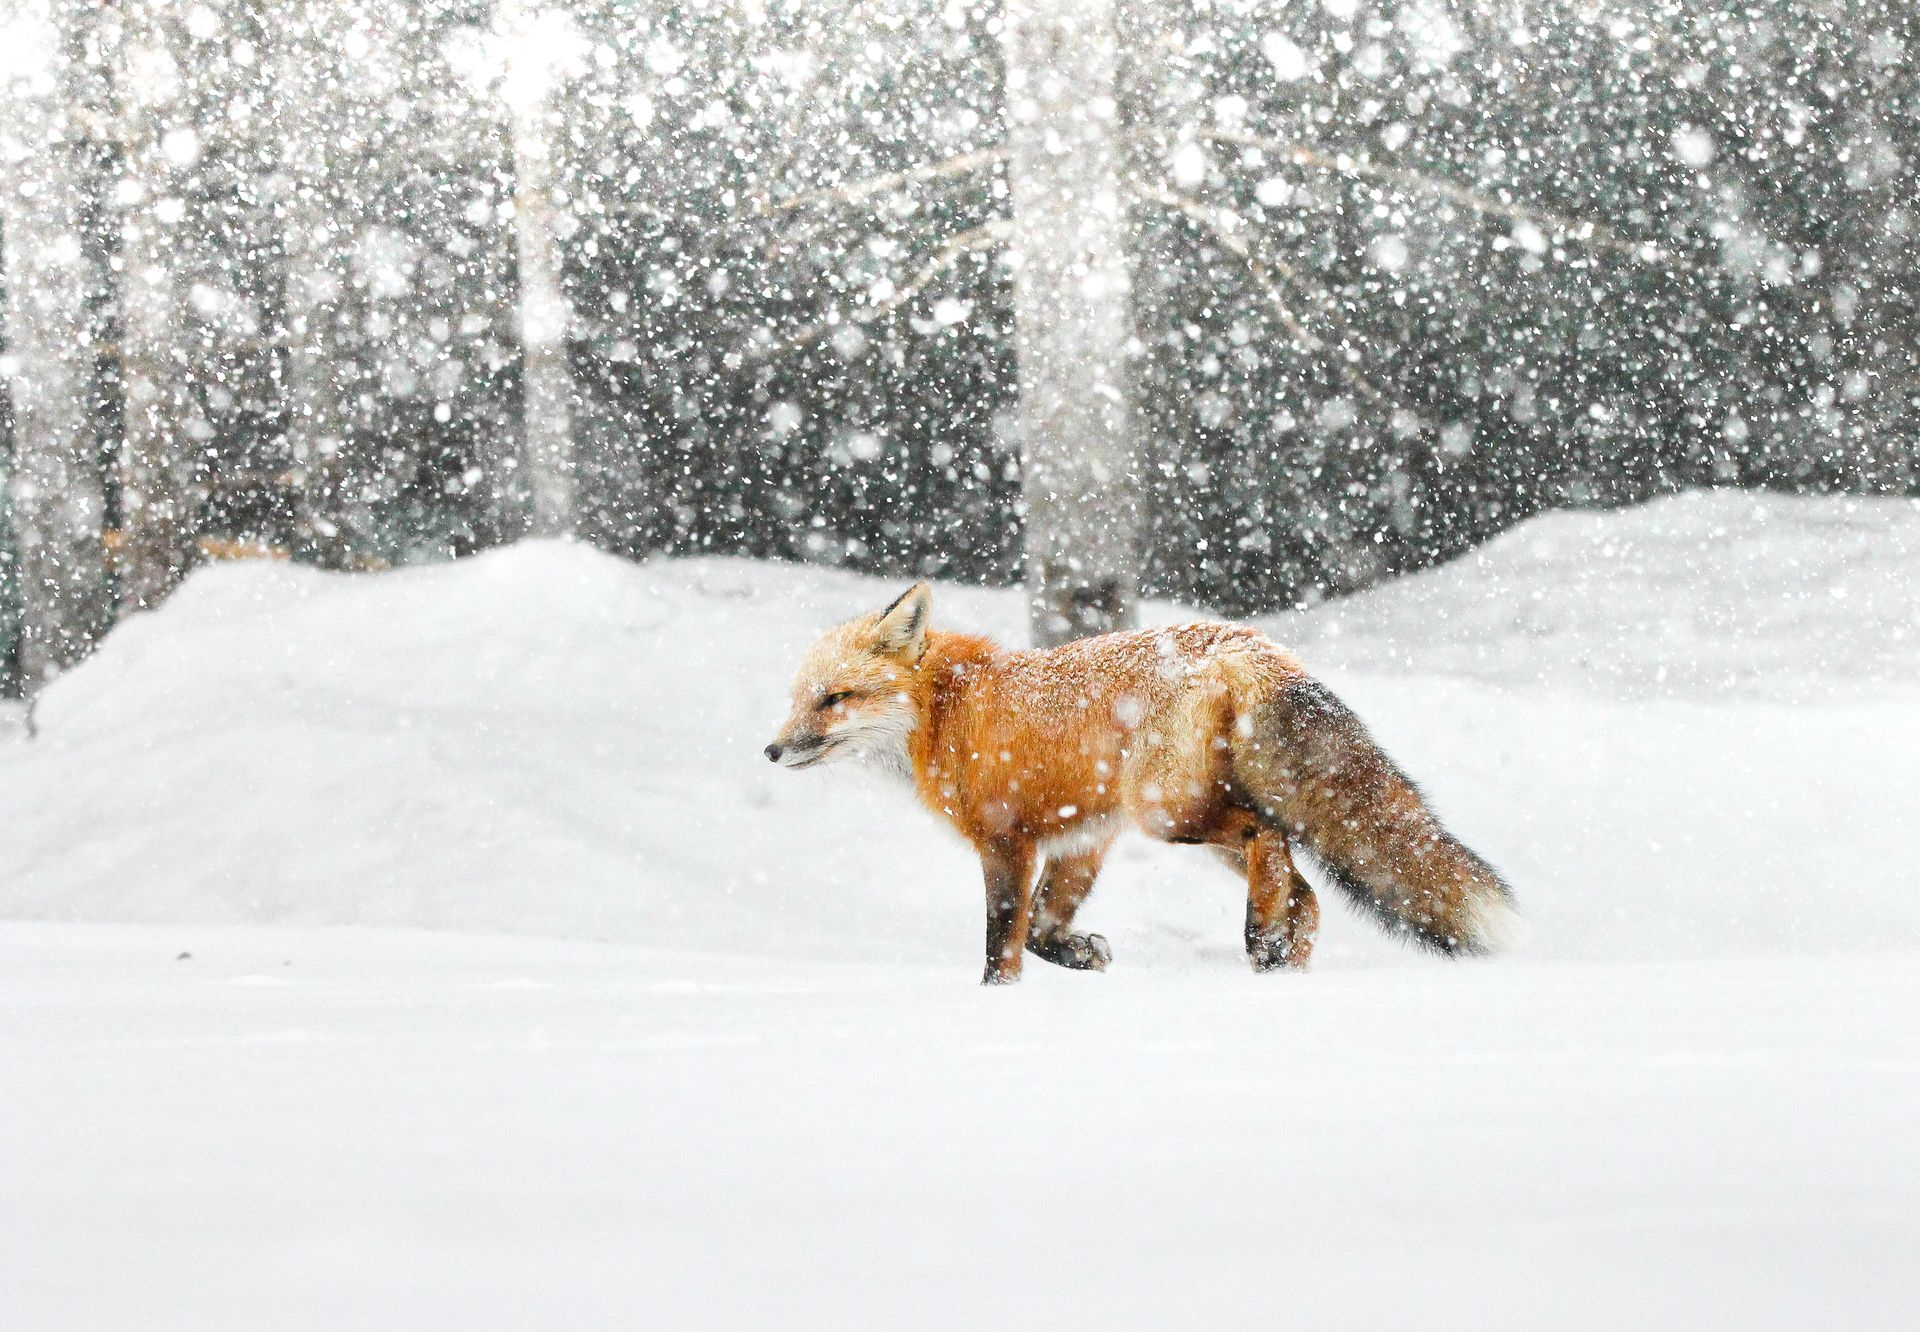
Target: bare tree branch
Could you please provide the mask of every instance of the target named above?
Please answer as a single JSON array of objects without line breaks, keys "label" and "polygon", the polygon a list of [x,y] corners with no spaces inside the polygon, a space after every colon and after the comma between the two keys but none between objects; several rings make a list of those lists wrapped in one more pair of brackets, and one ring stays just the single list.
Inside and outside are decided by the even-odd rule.
[{"label": "bare tree branch", "polygon": [[[1673,265],[1677,257],[1653,243],[1631,240],[1604,223],[1516,203],[1415,170],[1362,161],[1345,154],[1330,155],[1307,146],[1247,132],[1213,127],[1198,132],[1206,140],[1257,149],[1309,170],[1375,182],[1446,200],[1478,215],[1497,217],[1538,227],[1582,248],[1621,255],[1634,263]],[[1263,290],[1282,325],[1306,350],[1318,354],[1331,350],[1328,341],[1308,328],[1293,311],[1286,294],[1288,289],[1321,306],[1327,319],[1339,319],[1327,296],[1279,257],[1260,254],[1246,238],[1258,229],[1235,211],[1184,196],[1163,186],[1138,186],[1139,197],[1175,211],[1208,234],[1242,263],[1252,280]],[[1003,148],[970,150],[941,161],[774,200],[761,200],[744,216],[764,218],[807,208],[850,205],[930,180],[999,165],[1006,158]],[[870,324],[909,302],[968,253],[1006,238],[1007,222],[996,220],[952,237],[927,266],[885,299],[854,315],[854,322]],[[755,353],[763,357],[798,350],[830,334],[842,321],[830,320],[806,326],[790,337]],[[1334,356],[1339,371],[1360,394],[1376,404],[1389,402],[1384,392],[1343,356]]]},{"label": "bare tree branch", "polygon": [[999,164],[1005,157],[1005,150],[995,147],[962,152],[942,161],[866,178],[837,186],[804,191],[779,200],[765,199],[757,202],[746,214],[751,217],[766,217],[808,207],[852,204],[911,185],[945,176],[960,175]]},{"label": "bare tree branch", "polygon": [[[1264,260],[1239,233],[1251,226],[1235,212],[1182,196],[1162,186],[1143,190],[1144,197],[1184,215],[1215,238],[1216,242],[1240,259],[1255,283],[1263,289],[1284,327],[1309,352],[1320,353],[1329,350],[1327,341],[1304,326],[1289,308],[1280,281],[1274,276],[1277,269],[1287,285],[1299,290],[1303,285],[1297,273],[1281,259]],[[1388,400],[1366,375],[1340,356],[1334,359],[1341,373],[1366,399],[1380,405]]]},{"label": "bare tree branch", "polygon": [[1605,224],[1513,203],[1415,170],[1362,161],[1345,154],[1331,156],[1304,145],[1235,130],[1210,128],[1200,131],[1200,136],[1214,142],[1255,148],[1311,170],[1380,182],[1445,199],[1477,214],[1527,223],[1556,233],[1585,248],[1620,254],[1639,264],[1671,263],[1674,257],[1653,243],[1630,240]]},{"label": "bare tree branch", "polygon": [[950,238],[923,268],[904,284],[896,287],[884,297],[854,311],[848,319],[827,319],[805,326],[789,337],[755,350],[755,355],[762,359],[799,350],[831,334],[846,323],[872,323],[889,316],[915,299],[934,281],[969,255],[1004,241],[1010,229],[1007,219],[997,218]]}]

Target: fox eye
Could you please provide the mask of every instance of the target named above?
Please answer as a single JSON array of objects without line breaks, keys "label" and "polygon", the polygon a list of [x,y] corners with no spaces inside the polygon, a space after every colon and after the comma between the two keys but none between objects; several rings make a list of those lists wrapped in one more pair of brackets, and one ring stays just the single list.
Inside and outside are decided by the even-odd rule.
[{"label": "fox eye", "polygon": [[823,696],[817,706],[819,710],[829,710],[850,699],[853,695],[849,692],[835,692]]}]

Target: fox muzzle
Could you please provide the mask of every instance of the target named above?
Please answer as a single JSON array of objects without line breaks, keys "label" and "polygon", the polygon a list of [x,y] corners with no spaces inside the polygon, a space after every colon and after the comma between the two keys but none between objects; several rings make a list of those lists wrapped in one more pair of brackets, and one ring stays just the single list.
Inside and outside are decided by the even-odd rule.
[{"label": "fox muzzle", "polygon": [[803,734],[783,739],[778,739],[766,746],[763,752],[770,761],[787,766],[802,766],[819,757],[828,746],[826,737],[812,734]]}]

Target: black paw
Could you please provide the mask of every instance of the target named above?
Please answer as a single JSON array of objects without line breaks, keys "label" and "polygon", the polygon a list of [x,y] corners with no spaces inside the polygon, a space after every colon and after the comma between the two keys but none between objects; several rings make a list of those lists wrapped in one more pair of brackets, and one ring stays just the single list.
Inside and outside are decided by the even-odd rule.
[{"label": "black paw", "polygon": [[1246,940],[1248,958],[1253,968],[1260,973],[1281,969],[1301,969],[1306,966],[1311,949],[1311,943],[1296,948],[1286,936],[1265,936],[1249,934]]},{"label": "black paw", "polygon": [[1112,960],[1111,949],[1104,937],[1097,934],[1060,934],[1044,940],[1029,941],[1029,950],[1044,960],[1072,969],[1104,971]]}]

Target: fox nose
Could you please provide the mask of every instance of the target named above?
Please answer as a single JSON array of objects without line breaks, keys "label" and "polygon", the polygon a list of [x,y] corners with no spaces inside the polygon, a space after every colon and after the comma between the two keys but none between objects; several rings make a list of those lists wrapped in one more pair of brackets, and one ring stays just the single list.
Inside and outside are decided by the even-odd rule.
[{"label": "fox nose", "polygon": [[778,762],[784,751],[782,746],[778,742],[769,744],[765,747],[764,754],[770,761]]}]

